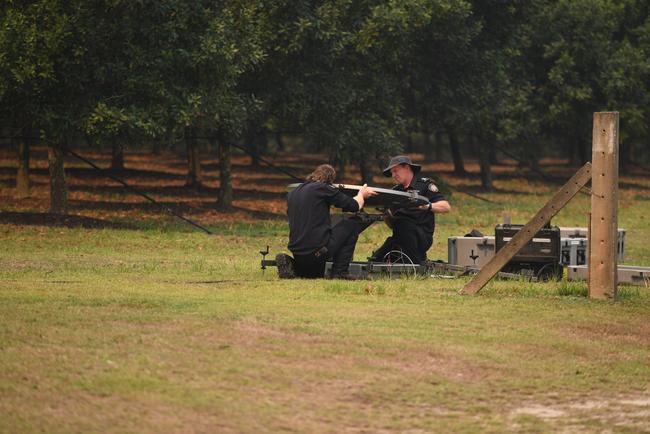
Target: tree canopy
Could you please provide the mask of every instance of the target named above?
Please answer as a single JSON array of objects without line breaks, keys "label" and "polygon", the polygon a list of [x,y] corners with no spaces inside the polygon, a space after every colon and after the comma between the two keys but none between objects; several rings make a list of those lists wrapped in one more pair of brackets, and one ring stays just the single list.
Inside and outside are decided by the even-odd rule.
[{"label": "tree canopy", "polygon": [[47,143],[61,144],[78,133],[100,142],[141,136],[161,141],[170,132],[190,128],[227,141],[247,142],[261,133],[291,131],[303,135],[306,147],[327,152],[333,162],[359,162],[365,178],[372,172],[372,161],[400,150],[405,137],[413,133],[447,133],[453,143],[460,134],[489,168],[488,156],[499,145],[533,162],[544,152],[566,151],[575,162],[588,159],[592,111],[615,110],[621,112],[622,165],[647,150],[650,118],[650,7],[645,0],[296,0],[136,0],[6,0],[0,8],[0,116],[3,126],[17,132],[26,127],[39,129]]}]

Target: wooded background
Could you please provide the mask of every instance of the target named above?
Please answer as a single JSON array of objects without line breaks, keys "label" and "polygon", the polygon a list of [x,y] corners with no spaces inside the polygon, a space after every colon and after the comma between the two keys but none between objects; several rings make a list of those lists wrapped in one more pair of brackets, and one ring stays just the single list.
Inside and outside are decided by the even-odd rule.
[{"label": "wooded background", "polygon": [[188,186],[201,185],[199,150],[218,153],[220,166],[219,208],[228,209],[232,200],[228,167],[233,145],[245,146],[256,164],[263,153],[281,151],[326,153],[334,165],[357,164],[365,181],[385,165],[387,155],[402,151],[423,152],[428,159],[452,158],[456,174],[464,173],[463,157],[480,159],[482,187],[492,188],[490,163],[503,154],[535,167],[541,156],[557,156],[577,165],[589,160],[593,111],[620,111],[621,172],[645,160],[650,142],[650,7],[647,0],[265,0],[210,1],[206,0],[5,0],[0,7],[0,124],[5,145],[10,143],[18,149],[17,195],[29,195],[29,145],[39,142],[49,146],[52,213],[67,211],[63,151],[74,146],[113,147],[113,170],[123,167],[123,150],[149,148],[153,159],[164,147],[185,146],[188,158]]}]

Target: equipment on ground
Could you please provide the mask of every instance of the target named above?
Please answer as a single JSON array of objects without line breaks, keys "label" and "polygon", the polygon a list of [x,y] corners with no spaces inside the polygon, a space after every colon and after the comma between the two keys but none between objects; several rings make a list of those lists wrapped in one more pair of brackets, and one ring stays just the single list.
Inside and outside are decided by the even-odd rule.
[{"label": "equipment on ground", "polygon": [[[560,247],[560,231],[559,227],[547,225],[537,232],[531,240],[522,248],[513,257],[502,269],[502,271],[516,273],[526,270],[542,280],[546,280],[554,277],[558,278],[562,276],[563,269],[560,263],[561,252]],[[504,224],[495,226],[495,254],[500,250],[519,232],[523,229],[524,225],[508,224]]]},{"label": "equipment on ground", "polygon": [[[456,265],[482,267],[495,255],[495,236],[469,236],[448,236],[448,263]],[[588,253],[588,229],[583,227],[559,227],[560,231],[561,252],[560,263],[564,266],[586,265]],[[626,229],[618,229],[618,246],[617,255],[619,264],[624,261]]]},{"label": "equipment on ground", "polygon": [[[617,270],[617,279],[619,283],[627,283],[637,285],[641,285],[646,287],[650,287],[650,267],[646,267],[625,265],[618,265]],[[588,280],[588,273],[589,275],[588,265],[579,265],[577,266],[571,266],[567,267],[568,271],[567,277],[569,281]]]},{"label": "equipment on ground", "polygon": [[[480,269],[476,267],[464,266],[449,264],[442,261],[433,261],[429,260],[421,264],[415,264],[400,256],[398,250],[387,255],[386,262],[364,261],[352,261],[349,266],[349,275],[356,278],[369,279],[386,278],[421,277],[455,278],[462,276],[475,275]],[[500,272],[498,276],[505,279],[513,279],[531,281],[537,281],[536,277],[531,273],[525,270],[519,273]],[[268,267],[277,267],[277,260],[265,258],[270,253],[267,245],[265,250],[259,250],[262,256],[261,267],[263,271]],[[329,276],[332,266],[332,261],[327,261],[324,275]]]}]

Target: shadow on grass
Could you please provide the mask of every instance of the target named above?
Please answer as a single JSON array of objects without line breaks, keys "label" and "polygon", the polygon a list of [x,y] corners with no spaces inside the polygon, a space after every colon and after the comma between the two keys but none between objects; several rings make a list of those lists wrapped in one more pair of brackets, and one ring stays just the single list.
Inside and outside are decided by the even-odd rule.
[{"label": "shadow on grass", "polygon": [[135,225],[98,219],[89,217],[74,215],[60,215],[48,213],[20,212],[12,212],[0,211],[0,223],[7,224],[34,226],[62,227],[73,228],[102,229],[108,228],[111,229],[126,229],[135,230],[139,228]]},{"label": "shadow on grass", "polygon": [[278,214],[270,212],[258,210],[252,210],[247,208],[237,207],[233,207],[233,211],[241,211],[245,212],[256,219],[261,220],[273,220],[277,221],[282,220],[287,220],[287,216],[283,214]]},{"label": "shadow on grass", "polygon": [[[204,185],[195,187],[183,186],[151,186],[141,187],[134,183],[132,184],[139,191],[149,195],[166,196],[188,198],[213,198],[216,200],[220,189]],[[100,186],[90,185],[69,185],[68,191],[75,192],[110,195],[136,195],[136,193],[120,185],[104,185]],[[286,198],[287,192],[272,192],[255,189],[248,189],[234,188],[233,192],[236,199],[282,199]]]}]

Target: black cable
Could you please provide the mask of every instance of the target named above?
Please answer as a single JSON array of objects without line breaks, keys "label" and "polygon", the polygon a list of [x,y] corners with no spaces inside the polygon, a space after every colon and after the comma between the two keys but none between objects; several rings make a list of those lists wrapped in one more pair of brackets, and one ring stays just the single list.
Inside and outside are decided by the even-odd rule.
[{"label": "black cable", "polygon": [[[290,172],[286,170],[276,166],[270,162],[263,158],[258,155],[257,158],[268,166],[290,177],[291,178],[300,182],[304,182],[305,179],[296,176]],[[231,142],[227,143],[227,144],[232,146],[243,151],[252,157],[255,157],[251,151],[244,147]],[[194,139],[215,140],[217,139],[214,137],[200,136],[193,136]]]},{"label": "black cable", "polygon": [[[513,159],[517,162],[526,166],[532,171],[536,173],[545,181],[549,182],[553,182],[552,178],[547,173],[531,164],[522,160],[521,159],[506,151],[501,147],[495,145],[495,148],[507,156]],[[588,191],[589,189],[583,186],[578,192],[585,195],[591,196],[591,191]]]},{"label": "black cable", "polygon": [[513,159],[517,162],[526,166],[531,170],[536,173],[546,181],[551,182],[552,180],[550,176],[546,173],[540,169],[536,167],[530,163],[524,161],[503,149],[502,147],[495,145],[495,148],[507,156]]},{"label": "black cable", "polygon": [[[495,203],[495,202],[489,199],[482,197],[478,195],[453,186],[451,184],[447,183],[443,180],[448,187],[453,190],[470,196],[483,201],[490,203]],[[439,178],[442,180],[441,176]]]},{"label": "black cable", "polygon": [[71,150],[64,147],[63,150],[89,165],[100,172],[105,176],[121,184],[129,190],[143,197],[153,203],[157,205],[163,210],[178,218],[211,235],[214,235],[210,230],[175,212],[170,208],[158,202],[146,194],[129,185],[122,180],[110,174],[104,169],[103,169]]},{"label": "black cable", "polygon": [[[304,178],[301,178],[296,176],[288,171],[274,165],[268,161],[259,156],[257,156],[258,159],[266,164],[270,167],[279,171],[296,180],[300,182],[304,182]],[[251,151],[242,146],[232,143],[229,144],[247,153],[253,157],[253,155]]]},{"label": "black cable", "polygon": [[632,161],[627,162],[627,163],[648,174],[650,174],[650,170],[643,166],[639,164]]}]

